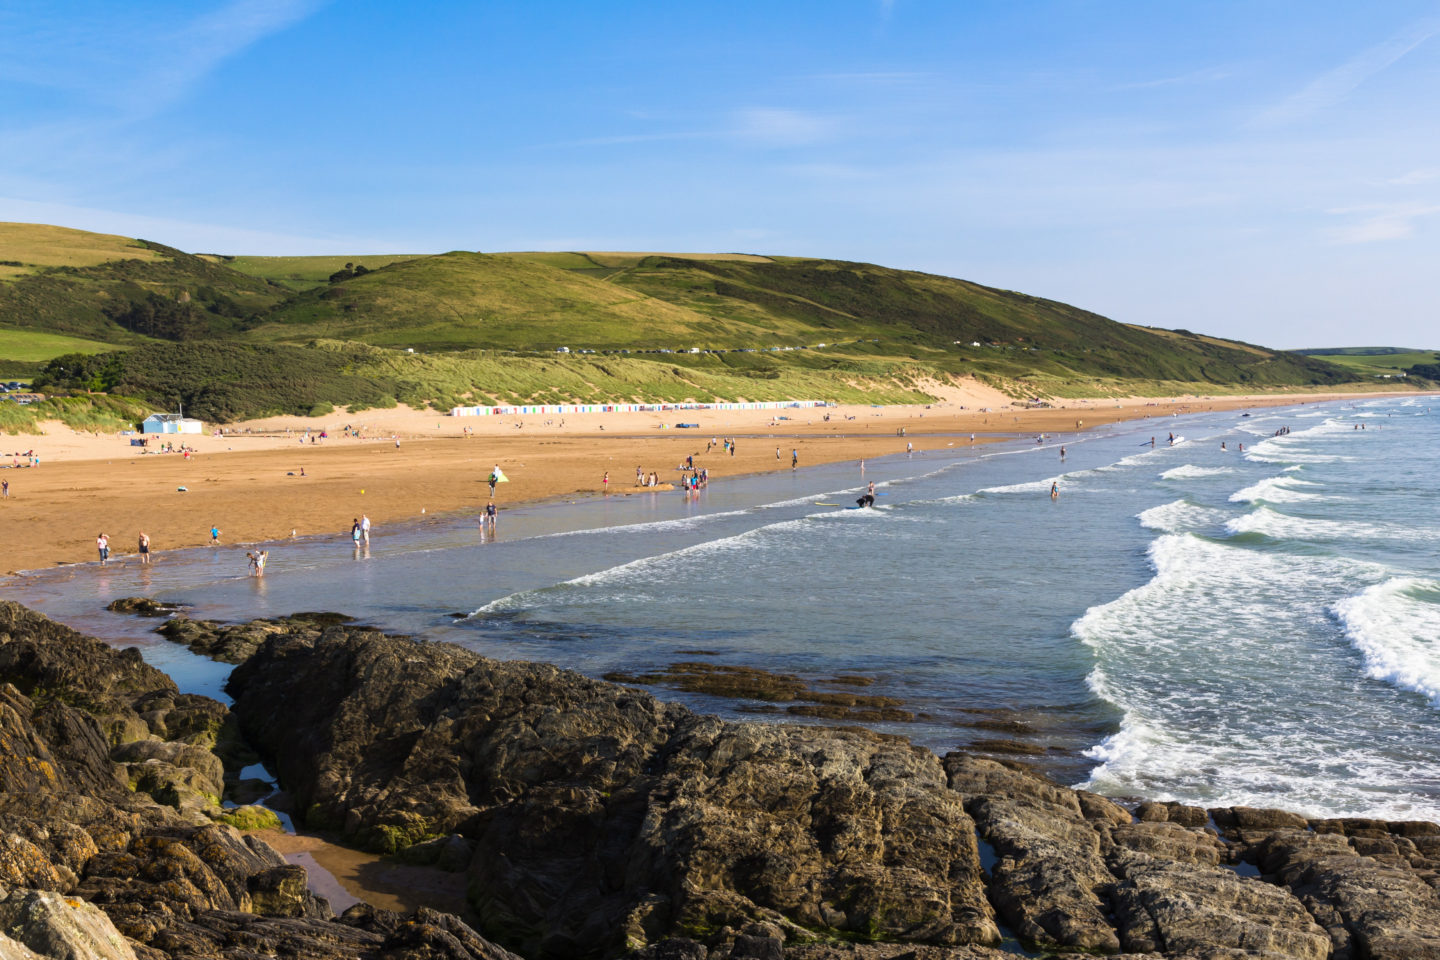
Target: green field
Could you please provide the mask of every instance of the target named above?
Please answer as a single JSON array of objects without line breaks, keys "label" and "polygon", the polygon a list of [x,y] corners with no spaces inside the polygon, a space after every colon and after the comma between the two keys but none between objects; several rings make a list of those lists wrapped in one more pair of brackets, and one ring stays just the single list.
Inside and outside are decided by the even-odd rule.
[{"label": "green field", "polygon": [[114,349],[114,344],[23,329],[12,329],[0,327],[0,363],[15,361],[24,363],[43,362],[65,354],[94,354]]},{"label": "green field", "polygon": [[1353,371],[1359,375],[1375,377],[1394,376],[1404,373],[1406,369],[1415,365],[1440,363],[1440,350],[1404,350],[1397,348],[1349,348],[1349,350],[1369,350],[1386,352],[1327,352],[1322,354],[1310,353],[1306,355],[1333,363]]}]

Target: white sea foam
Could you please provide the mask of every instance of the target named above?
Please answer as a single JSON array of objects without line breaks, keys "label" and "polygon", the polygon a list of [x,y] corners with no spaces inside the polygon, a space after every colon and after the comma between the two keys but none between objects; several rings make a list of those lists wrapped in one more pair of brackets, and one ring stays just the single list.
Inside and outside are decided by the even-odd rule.
[{"label": "white sea foam", "polygon": [[1205,805],[1280,806],[1317,815],[1435,816],[1440,806],[1419,784],[1414,764],[1367,739],[1368,717],[1360,713],[1333,726],[1316,724],[1312,684],[1336,682],[1325,670],[1344,671],[1291,625],[1324,620],[1324,597],[1353,583],[1379,582],[1387,576],[1382,566],[1342,557],[1287,554],[1215,541],[1189,533],[1161,535],[1150,547],[1154,578],[1108,603],[1093,607],[1073,624],[1070,632],[1093,651],[1097,662],[1086,680],[1093,693],[1121,709],[1120,729],[1087,752],[1098,763],[1083,786],[1110,795],[1170,796]]},{"label": "white sea foam", "polygon": [[1312,482],[1301,480],[1294,477],[1276,476],[1261,480],[1230,495],[1228,499],[1232,502],[1248,502],[1293,503],[1323,500],[1327,498],[1320,494],[1299,489],[1302,486],[1320,486]]},{"label": "white sea foam", "polygon": [[1160,474],[1160,478],[1168,480],[1201,478],[1224,475],[1233,473],[1234,469],[1230,467],[1206,467],[1189,464],[1185,464],[1165,471]]},{"label": "white sea foam", "polygon": [[[1339,521],[1295,516],[1274,510],[1267,506],[1262,505],[1249,513],[1225,522],[1226,530],[1232,534],[1258,533],[1279,540],[1339,540],[1355,538],[1380,539],[1411,539],[1412,531],[1390,528],[1376,524],[1354,521]],[[1428,536],[1428,531],[1417,531],[1422,536]]]},{"label": "white sea foam", "polygon": [[1368,588],[1359,594],[1337,602],[1331,607],[1352,645],[1363,655],[1366,676],[1427,697],[1435,707],[1440,708],[1440,582],[1412,577],[1396,577]]},{"label": "white sea foam", "polygon": [[1169,533],[1180,533],[1197,530],[1223,522],[1227,515],[1224,511],[1200,506],[1182,499],[1146,509],[1136,516],[1144,528]]},{"label": "white sea foam", "polygon": [[1053,484],[1064,478],[1058,476],[1045,479],[992,487],[982,488],[977,492],[983,494],[1002,494],[1048,492]]},{"label": "white sea foam", "polygon": [[547,539],[617,533],[651,533],[677,530],[694,529],[717,519],[742,515],[752,512],[751,508],[695,515],[664,520],[649,521],[568,531],[560,531],[552,533],[536,535],[534,539]]}]

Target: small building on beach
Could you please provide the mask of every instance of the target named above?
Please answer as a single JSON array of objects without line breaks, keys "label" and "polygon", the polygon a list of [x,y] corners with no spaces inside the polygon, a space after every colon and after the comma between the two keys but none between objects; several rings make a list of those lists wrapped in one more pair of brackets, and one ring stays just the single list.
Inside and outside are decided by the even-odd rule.
[{"label": "small building on beach", "polygon": [[203,421],[185,417],[181,414],[175,413],[153,413],[144,420],[141,425],[141,431],[145,434],[203,434],[204,426]]}]

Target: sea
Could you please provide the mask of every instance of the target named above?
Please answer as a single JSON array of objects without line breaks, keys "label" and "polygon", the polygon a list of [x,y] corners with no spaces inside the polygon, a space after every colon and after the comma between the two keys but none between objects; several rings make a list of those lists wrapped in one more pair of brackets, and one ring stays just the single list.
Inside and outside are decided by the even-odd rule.
[{"label": "sea", "polygon": [[[591,675],[650,673],[682,661],[757,668],[797,676],[819,691],[846,690],[896,699],[914,721],[864,724],[942,752],[969,749],[1030,763],[1062,781],[1114,797],[1280,807],[1311,815],[1440,820],[1440,421],[1428,396],[1320,402],[1255,410],[1154,416],[1081,433],[973,445],[967,435],[926,439],[940,450],[715,481],[696,498],[666,491],[507,508],[491,537],[467,514],[378,528],[369,549],[352,550],[347,523],[363,501],[338,508],[337,535],[274,543],[266,578],[247,578],[243,545],[161,553],[154,566],[82,564],[10,579],[3,593],[116,645],[135,646],[188,690],[222,698],[227,670],[153,635],[156,621],[103,611],[110,599],[138,594],[185,604],[192,616],[236,621],[301,611],[339,611],[386,630],[457,643],[490,657],[547,661]],[[768,722],[835,722],[786,713],[786,705],[655,687],[654,693],[704,711]],[[850,509],[872,481],[878,494],[874,508]]]}]

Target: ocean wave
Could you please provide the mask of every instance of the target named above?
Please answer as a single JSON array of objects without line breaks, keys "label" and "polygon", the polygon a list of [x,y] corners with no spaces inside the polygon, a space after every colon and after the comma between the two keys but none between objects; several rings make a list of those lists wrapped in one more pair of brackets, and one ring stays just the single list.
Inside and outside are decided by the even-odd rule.
[{"label": "ocean wave", "polygon": [[1428,529],[1400,529],[1382,525],[1357,521],[1342,521],[1300,517],[1274,510],[1267,506],[1262,505],[1249,513],[1225,522],[1226,530],[1232,534],[1256,533],[1278,540],[1338,540],[1358,538],[1380,540],[1429,539],[1432,535]]},{"label": "ocean wave", "polygon": [[1324,495],[1297,489],[1301,486],[1320,486],[1318,484],[1293,477],[1276,476],[1267,478],[1233,493],[1227,498],[1232,502],[1248,502],[1293,503],[1326,500]]},{"label": "ocean wave", "polygon": [[1295,633],[1294,624],[1324,622],[1327,599],[1351,585],[1381,582],[1390,576],[1383,566],[1342,556],[1281,554],[1185,533],[1159,536],[1148,553],[1155,574],[1148,582],[1088,611],[1071,625],[1071,632],[1096,658],[1086,682],[1096,696],[1117,708],[1122,718],[1119,730],[1092,746],[1087,755],[1097,763],[1083,787],[1105,794],[1171,797],[1207,806],[1234,804],[1282,807],[1316,815],[1428,817],[1440,814],[1440,803],[1416,780],[1416,762],[1393,751],[1394,736],[1377,745],[1364,712],[1321,723],[1326,709],[1314,694],[1346,669]]},{"label": "ocean wave", "polygon": [[1201,478],[1230,474],[1234,472],[1234,468],[1228,467],[1206,467],[1187,464],[1164,471],[1159,475],[1161,479],[1167,480]]},{"label": "ocean wave", "polygon": [[1412,577],[1396,577],[1368,588],[1359,594],[1335,603],[1331,609],[1343,627],[1346,637],[1363,658],[1367,677],[1425,696],[1435,707],[1440,708],[1440,582]]},{"label": "ocean wave", "polygon": [[1046,479],[999,486],[983,488],[976,492],[982,494],[1002,494],[1048,492],[1053,484],[1064,478],[1058,476]]},{"label": "ocean wave", "polygon": [[662,520],[648,521],[542,534],[535,535],[534,539],[547,539],[617,533],[649,533],[678,530],[693,529],[715,520],[719,519],[747,514],[758,508],[723,511]]},{"label": "ocean wave", "polygon": [[1136,516],[1142,527],[1167,533],[1181,533],[1217,524],[1225,520],[1227,514],[1223,511],[1194,504],[1184,499],[1174,501],[1146,509]]}]

